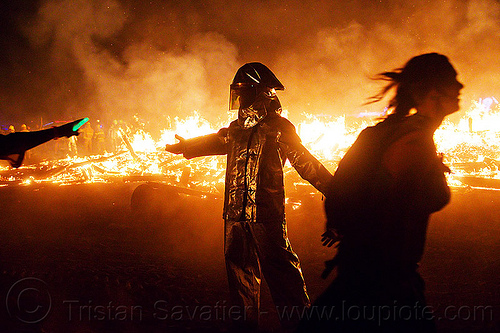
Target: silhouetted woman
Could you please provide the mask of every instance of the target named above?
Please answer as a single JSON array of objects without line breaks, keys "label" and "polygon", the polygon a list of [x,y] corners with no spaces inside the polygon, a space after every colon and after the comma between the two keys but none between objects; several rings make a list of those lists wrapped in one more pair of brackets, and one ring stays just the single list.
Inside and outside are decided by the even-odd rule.
[{"label": "silhouetted woman", "polygon": [[409,60],[403,68],[379,74],[377,78],[389,82],[372,101],[380,101],[391,92],[395,93],[388,106],[388,116],[376,125],[364,129],[340,163],[325,203],[327,218],[327,230],[323,236],[324,244],[330,246],[339,240],[337,255],[329,264],[337,267],[337,276],[331,285],[317,300],[311,309],[311,319],[302,321],[300,331],[355,332],[431,332],[435,330],[432,309],[425,302],[423,281],[417,271],[418,265],[423,253],[429,216],[449,203],[450,193],[444,173],[449,171],[436,151],[433,135],[445,117],[459,110],[459,94],[463,86],[457,79],[457,73],[446,56],[435,53],[418,55]]}]

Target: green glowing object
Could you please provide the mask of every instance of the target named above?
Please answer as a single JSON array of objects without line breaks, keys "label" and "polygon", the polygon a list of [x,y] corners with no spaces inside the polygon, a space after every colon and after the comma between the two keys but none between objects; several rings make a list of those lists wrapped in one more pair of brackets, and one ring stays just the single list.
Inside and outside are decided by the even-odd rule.
[{"label": "green glowing object", "polygon": [[77,122],[73,127],[73,131],[76,131],[87,122],[89,121],[89,118],[87,117],[85,118],[84,118]]}]

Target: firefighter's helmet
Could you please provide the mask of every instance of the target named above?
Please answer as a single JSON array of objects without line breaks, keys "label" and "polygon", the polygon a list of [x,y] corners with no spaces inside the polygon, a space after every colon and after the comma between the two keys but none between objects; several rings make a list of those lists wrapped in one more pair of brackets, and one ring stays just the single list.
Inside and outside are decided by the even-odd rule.
[{"label": "firefighter's helmet", "polygon": [[230,87],[230,110],[237,110],[241,108],[247,108],[252,105],[259,93],[277,90],[283,90],[284,87],[271,70],[266,66],[258,62],[251,62],[253,63],[248,63],[239,68]]}]

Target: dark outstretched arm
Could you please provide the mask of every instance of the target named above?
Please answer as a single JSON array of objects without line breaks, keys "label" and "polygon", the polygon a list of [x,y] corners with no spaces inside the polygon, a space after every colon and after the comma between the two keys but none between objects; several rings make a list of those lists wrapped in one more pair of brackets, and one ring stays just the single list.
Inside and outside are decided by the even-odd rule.
[{"label": "dark outstretched arm", "polygon": [[[65,136],[68,137],[79,134],[77,126],[83,120],[81,119],[61,126],[39,131],[27,132],[19,132],[6,135],[0,135],[0,159],[10,160],[13,167],[20,167],[25,151],[26,151],[53,139]],[[21,156],[13,160],[9,155],[18,155]]]},{"label": "dark outstretched arm", "polygon": [[44,143],[53,139],[56,138],[54,129],[48,129],[46,130],[30,132],[19,132],[1,136],[0,139],[0,156],[7,156],[13,154],[19,154]]}]

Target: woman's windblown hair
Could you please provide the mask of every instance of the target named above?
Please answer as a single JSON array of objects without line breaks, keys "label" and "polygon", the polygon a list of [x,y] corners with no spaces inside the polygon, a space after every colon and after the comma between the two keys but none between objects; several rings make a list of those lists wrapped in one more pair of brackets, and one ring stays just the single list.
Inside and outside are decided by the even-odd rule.
[{"label": "woman's windblown hair", "polygon": [[440,89],[446,86],[455,80],[457,73],[446,56],[436,53],[427,53],[415,57],[409,60],[404,67],[377,74],[373,79],[377,80],[388,81],[388,83],[381,89],[379,93],[369,98],[368,104],[377,102],[382,100],[390,91],[395,90],[395,94],[389,102],[387,110],[388,115],[386,120],[399,120],[410,114],[411,110],[417,106],[420,100],[426,96],[433,89]]}]

